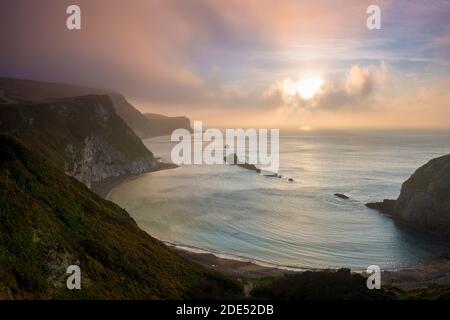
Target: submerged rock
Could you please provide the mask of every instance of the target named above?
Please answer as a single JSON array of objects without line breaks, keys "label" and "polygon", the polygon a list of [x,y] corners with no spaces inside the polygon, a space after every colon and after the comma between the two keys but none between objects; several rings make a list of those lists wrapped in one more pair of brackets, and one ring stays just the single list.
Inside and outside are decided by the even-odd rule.
[{"label": "submerged rock", "polygon": [[349,197],[344,194],[339,193],[335,193],[334,195],[339,198],[344,199],[349,199]]},{"label": "submerged rock", "polygon": [[281,176],[276,173],[267,173],[269,174],[264,174],[265,177],[273,177],[278,178],[276,177],[280,178]]},{"label": "submerged rock", "polygon": [[242,164],[237,164],[237,166],[238,166],[245,169],[255,171],[258,173],[261,173],[261,169],[257,168],[254,164],[244,163]]}]

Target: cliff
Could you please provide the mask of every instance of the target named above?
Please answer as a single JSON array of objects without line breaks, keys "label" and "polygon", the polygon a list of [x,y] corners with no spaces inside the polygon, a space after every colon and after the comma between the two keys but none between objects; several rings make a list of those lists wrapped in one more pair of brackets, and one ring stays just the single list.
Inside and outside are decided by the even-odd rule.
[{"label": "cliff", "polygon": [[112,104],[116,112],[134,132],[139,138],[143,139],[156,136],[171,134],[174,129],[181,128],[191,129],[189,119],[185,117],[168,117],[156,114],[143,114],[127,101],[123,95],[110,90],[47,82],[18,79],[4,78],[0,78],[0,104],[35,102],[94,94],[99,95],[107,95],[111,98]]},{"label": "cliff", "polygon": [[409,224],[423,228],[429,231],[450,236],[450,155],[446,155],[432,160],[417,170],[408,180],[403,183],[400,195],[396,201],[394,217]]},{"label": "cliff", "polygon": [[[162,243],[140,230],[128,213],[113,203],[102,199],[94,194],[81,183],[66,175],[49,161],[11,136],[0,134],[0,187],[2,191],[0,195],[0,299],[168,299],[195,298],[206,292],[213,298],[231,297],[240,292],[239,286],[233,282],[207,270],[180,257]],[[77,264],[81,270],[81,290],[70,290],[66,288],[67,266]]]},{"label": "cliff", "polygon": [[162,115],[150,113],[144,113],[145,116],[149,122],[151,129],[152,127],[151,134],[152,136],[156,136],[169,135],[175,130],[179,128],[187,129],[192,132],[191,126],[189,118],[182,116],[170,117]]},{"label": "cliff", "polygon": [[110,95],[114,107],[116,112],[127,124],[135,133],[139,138],[143,139],[155,136],[154,133],[154,129],[152,125],[144,115],[135,108],[120,94],[115,93],[111,93]]},{"label": "cliff", "polygon": [[21,139],[30,146],[37,149],[44,155],[67,173],[90,187],[94,183],[107,178],[128,174],[137,174],[154,169],[157,164],[151,152],[144,146],[142,142],[126,124],[115,112],[110,98],[106,95],[101,96],[91,95],[71,98],[57,99],[46,101],[8,104],[0,106],[0,132],[11,134]]},{"label": "cliff", "polygon": [[437,235],[446,236],[450,236],[450,155],[446,155],[432,160],[415,171],[411,177],[403,183],[400,194],[397,200],[386,200],[382,203],[369,203],[368,206],[390,214],[395,220],[414,227],[422,229]]}]

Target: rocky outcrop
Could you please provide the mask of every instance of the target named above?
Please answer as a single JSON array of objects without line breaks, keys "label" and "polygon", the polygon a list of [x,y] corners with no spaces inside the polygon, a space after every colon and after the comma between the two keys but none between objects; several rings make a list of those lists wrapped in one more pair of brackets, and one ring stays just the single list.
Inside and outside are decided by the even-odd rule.
[{"label": "rocky outcrop", "polygon": [[379,211],[389,216],[391,216],[394,214],[395,210],[395,206],[396,200],[385,199],[381,202],[367,203],[366,206],[372,209],[378,210]]},{"label": "rocky outcrop", "polygon": [[339,198],[346,200],[350,198],[344,194],[340,193],[335,193],[334,195]]},{"label": "rocky outcrop", "polygon": [[432,160],[417,170],[407,181],[403,183],[400,195],[396,202],[395,209],[395,216],[398,220],[441,234],[450,235],[450,155],[446,155]]},{"label": "rocky outcrop", "polygon": [[397,200],[384,200],[384,205],[376,207],[371,204],[374,208],[384,211],[388,210],[394,219],[398,221],[433,233],[437,235],[450,236],[450,155],[446,155],[432,160],[418,169],[408,180],[403,183],[400,195]]},{"label": "rocky outcrop", "polygon": [[231,165],[236,165],[239,167],[249,170],[254,171],[258,173],[261,173],[261,169],[257,168],[254,164],[251,164],[246,162],[242,162],[235,153],[229,155],[224,157],[225,164],[226,163],[227,163]]},{"label": "rocky outcrop", "polygon": [[[235,165],[241,168],[256,172],[257,173],[261,174],[266,177],[271,178],[282,178],[282,176],[278,174],[278,173],[260,169],[260,168],[256,167],[256,165],[249,163],[240,160],[236,154],[237,153],[232,153],[225,156],[224,157],[224,162],[227,164],[231,165]],[[291,178],[288,179],[289,183],[295,181]]]},{"label": "rocky outcrop", "polygon": [[35,103],[17,103],[0,107],[0,131],[14,135],[38,150],[67,173],[90,187],[92,184],[101,180],[126,174],[137,174],[155,169],[157,163],[152,154],[135,134],[115,112],[110,97],[105,95],[92,95],[71,98],[57,99]]}]

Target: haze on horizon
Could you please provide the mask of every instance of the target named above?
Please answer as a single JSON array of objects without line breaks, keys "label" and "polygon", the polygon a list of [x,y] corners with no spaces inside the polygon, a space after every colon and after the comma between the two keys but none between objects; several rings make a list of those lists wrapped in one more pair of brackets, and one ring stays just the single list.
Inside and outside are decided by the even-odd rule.
[{"label": "haze on horizon", "polygon": [[[143,112],[163,113],[169,115],[185,115],[194,120],[202,120],[206,126],[231,127],[273,127],[297,129],[398,128],[450,129],[450,2],[441,0],[364,1],[359,0],[337,1],[256,0],[238,1],[191,0],[77,1],[42,1],[10,0],[0,2],[0,76],[66,83],[112,89],[123,93],[131,103]],[[82,31],[68,31],[65,27],[66,9],[69,4],[78,4],[82,11]],[[382,30],[368,30],[366,26],[366,9],[371,3],[381,7]]]}]

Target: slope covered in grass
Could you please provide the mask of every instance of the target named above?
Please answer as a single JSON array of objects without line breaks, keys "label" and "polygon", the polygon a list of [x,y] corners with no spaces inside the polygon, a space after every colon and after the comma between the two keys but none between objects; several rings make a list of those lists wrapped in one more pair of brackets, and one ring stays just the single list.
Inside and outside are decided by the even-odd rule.
[{"label": "slope covered in grass", "polygon": [[[1,154],[0,159],[0,262],[0,298],[102,298],[125,299],[194,298],[201,294],[206,294],[212,298],[229,297],[241,290],[235,283],[181,258],[160,242],[139,229],[128,213],[113,203],[99,198],[81,183],[66,175],[49,161],[11,136],[1,134],[0,139]],[[69,291],[66,287],[66,268],[73,264],[80,265],[82,274],[82,289]]]}]

